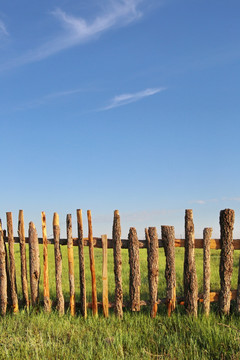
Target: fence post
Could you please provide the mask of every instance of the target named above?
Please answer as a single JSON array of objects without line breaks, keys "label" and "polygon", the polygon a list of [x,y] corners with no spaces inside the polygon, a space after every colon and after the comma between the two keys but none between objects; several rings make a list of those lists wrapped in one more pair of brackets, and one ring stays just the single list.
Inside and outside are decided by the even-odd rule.
[{"label": "fence post", "polygon": [[131,227],[129,231],[128,239],[129,241],[129,262],[130,268],[129,285],[130,307],[132,311],[140,311],[140,287],[141,283],[140,274],[139,253],[139,245],[138,240],[137,233],[135,228]]},{"label": "fence post", "polygon": [[49,289],[49,284],[48,265],[48,245],[46,227],[46,217],[45,212],[41,212],[42,226],[43,246],[43,284],[44,290],[43,288],[44,294],[44,309],[47,313],[51,311],[51,303]]},{"label": "fence post", "polygon": [[164,249],[166,258],[166,262],[165,275],[167,286],[167,304],[168,316],[170,316],[172,311],[175,309],[176,305],[176,282],[175,259],[175,231],[173,226],[163,226],[161,227],[162,233],[162,238],[164,245]]},{"label": "fence post", "polygon": [[122,278],[122,266],[121,245],[122,247],[121,240],[121,228],[119,211],[115,209],[114,214],[114,216],[112,232],[113,244],[114,268],[115,282],[115,315],[121,318],[123,317],[123,312],[122,308],[123,304],[123,299]]},{"label": "fence post", "polygon": [[17,288],[16,281],[16,273],[15,262],[14,247],[13,226],[12,219],[12,215],[11,211],[6,213],[7,217],[7,221],[8,239],[9,254],[10,262],[10,273],[11,293],[11,298],[12,302],[13,312],[16,313],[19,311],[18,306]]},{"label": "fence post", "polygon": [[89,249],[90,267],[92,282],[92,311],[94,316],[98,316],[97,294],[96,281],[95,267],[94,252],[93,241],[92,224],[91,211],[89,210],[87,211],[88,223],[88,231]]},{"label": "fence post", "polygon": [[205,228],[203,232],[203,307],[205,315],[207,316],[209,315],[210,307],[210,245],[212,234],[212,228]]},{"label": "fence post", "polygon": [[158,307],[157,303],[158,287],[158,272],[159,274],[158,260],[159,256],[158,251],[159,248],[157,231],[155,227],[150,227],[145,229],[145,235],[147,243],[147,248],[148,276],[149,286],[150,304],[150,308],[151,306],[150,313],[151,317],[154,318],[156,317]]},{"label": "fence post", "polygon": [[234,210],[228,209],[220,211],[220,238],[221,246],[220,263],[219,274],[220,272],[221,287],[219,295],[219,309],[221,313],[225,314],[229,314],[230,310],[230,300],[231,280],[233,268],[233,232],[235,215]]},{"label": "fence post", "polygon": [[7,281],[6,266],[5,257],[6,257],[4,240],[2,226],[1,218],[0,221],[0,312],[3,317],[6,313],[7,305]]},{"label": "fence post", "polygon": [[77,213],[78,234],[78,242],[79,262],[79,268],[80,288],[80,300],[81,312],[82,316],[86,318],[87,316],[87,312],[86,291],[85,271],[84,258],[84,248],[83,231],[82,210],[78,208]]},{"label": "fence post", "polygon": [[75,293],[74,274],[74,263],[73,248],[72,229],[72,219],[71,214],[68,214],[66,219],[67,225],[67,240],[68,256],[69,276],[70,296],[70,312],[73,317],[75,314]]},{"label": "fence post", "polygon": [[23,210],[19,210],[18,230],[18,233],[20,242],[20,246],[21,266],[21,276],[22,290],[24,303],[27,308],[29,307],[28,287],[27,276],[27,267],[26,252],[25,239],[24,220]]},{"label": "fence post", "polygon": [[30,280],[31,294],[31,298],[32,306],[36,306],[38,304],[39,300],[39,292],[40,270],[40,263],[39,246],[37,232],[35,226],[33,222],[29,222],[29,251],[30,273]]},{"label": "fence post", "polygon": [[185,245],[184,268],[184,303],[187,313],[191,315],[197,316],[198,300],[198,287],[196,270],[195,259],[195,252],[194,247],[195,249],[194,231],[193,214],[192,210],[189,209],[185,211]]},{"label": "fence post", "polygon": [[56,307],[59,312],[60,315],[64,314],[64,298],[62,290],[62,256],[60,246],[60,232],[59,221],[59,217],[57,213],[54,213],[53,220],[53,227],[54,243],[55,263],[55,271],[56,285],[56,289],[57,305]]},{"label": "fence post", "polygon": [[108,282],[107,263],[107,254],[108,242],[107,235],[103,235],[101,236],[102,244],[102,252],[103,256],[102,269],[103,290],[102,296],[103,310],[104,317],[108,317]]}]

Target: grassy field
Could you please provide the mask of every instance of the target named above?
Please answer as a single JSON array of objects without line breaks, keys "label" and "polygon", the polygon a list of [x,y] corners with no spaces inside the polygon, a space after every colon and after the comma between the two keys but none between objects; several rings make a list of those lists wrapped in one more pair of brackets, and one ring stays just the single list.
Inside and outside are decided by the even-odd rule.
[{"label": "grassy field", "polygon": [[[55,310],[49,315],[40,310],[31,310],[28,314],[23,308],[17,316],[9,314],[0,321],[0,359],[78,359],[200,359],[240,359],[240,320],[235,310],[235,305],[233,301],[230,317],[220,318],[217,314],[217,304],[211,304],[211,316],[207,319],[202,313],[201,304],[199,308],[199,319],[192,319],[185,315],[183,306],[178,306],[171,318],[167,317],[165,306],[160,304],[156,319],[150,319],[148,307],[143,307],[140,313],[131,313],[127,310],[124,311],[124,317],[122,321],[117,319],[111,309],[109,319],[104,319],[100,310],[98,319],[93,318],[89,309],[86,321],[78,314],[74,319],[68,313],[60,318]],[[147,257],[146,250],[142,248],[140,252],[141,282],[141,300],[148,300]],[[176,247],[177,296],[183,295],[183,268],[184,250]],[[219,290],[219,257],[220,251],[211,251],[211,290]],[[164,276],[165,260],[163,249],[159,249],[159,297],[164,297],[166,285]],[[95,249],[98,299],[101,302],[102,290],[101,270],[102,262],[102,249]],[[67,260],[67,249],[65,245],[62,249],[63,259],[63,288],[65,300],[69,301],[68,267]],[[112,249],[108,249],[109,300],[114,302],[114,281]],[[49,273],[51,298],[55,299],[54,257],[53,246],[49,246]],[[128,301],[128,278],[129,270],[127,250],[123,250],[123,282],[124,300]],[[196,262],[199,286],[199,293],[202,289],[202,250],[196,249]],[[89,269],[88,248],[85,247],[87,295],[88,301],[91,301],[91,278]],[[76,300],[79,301],[79,286],[78,257],[77,248],[74,247]],[[20,265],[19,245],[15,245],[15,255],[17,263],[17,281],[19,297],[21,298]],[[237,289],[238,260],[239,252],[235,251],[234,268],[232,283],[232,288]],[[42,275],[41,278],[41,299],[43,298],[42,289]],[[42,260],[42,247],[40,247],[41,253]]]}]

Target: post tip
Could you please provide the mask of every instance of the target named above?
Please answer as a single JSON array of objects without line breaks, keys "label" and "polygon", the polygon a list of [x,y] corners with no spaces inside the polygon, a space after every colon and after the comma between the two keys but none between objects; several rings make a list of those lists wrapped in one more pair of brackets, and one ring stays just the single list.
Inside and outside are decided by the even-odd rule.
[{"label": "post tip", "polygon": [[53,225],[57,225],[55,226],[59,225],[59,217],[58,213],[55,212],[53,218]]}]

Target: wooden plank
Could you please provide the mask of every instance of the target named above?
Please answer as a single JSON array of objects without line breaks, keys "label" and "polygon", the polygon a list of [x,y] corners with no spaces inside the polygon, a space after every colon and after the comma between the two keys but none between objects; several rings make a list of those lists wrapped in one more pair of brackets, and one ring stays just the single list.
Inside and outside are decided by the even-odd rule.
[{"label": "wooden plank", "polygon": [[3,317],[6,313],[7,305],[7,282],[6,263],[6,258],[5,245],[3,236],[2,223],[0,218],[0,313]]},{"label": "wooden plank", "polygon": [[94,316],[98,316],[97,295],[96,281],[95,266],[94,254],[93,245],[93,241],[92,224],[91,211],[89,210],[87,211],[88,225],[88,231],[89,249],[90,267],[92,283],[92,311]]},{"label": "wooden plank", "polygon": [[233,239],[233,232],[235,215],[234,210],[228,209],[220,211],[220,235],[221,243],[220,266],[219,271],[220,275],[220,279],[221,289],[219,295],[219,311],[224,314],[229,314],[230,310],[230,297],[231,281],[233,269],[233,245],[232,247]]},{"label": "wooden plank", "polygon": [[166,259],[165,278],[166,278],[167,288],[167,306],[168,316],[170,316],[172,311],[174,311],[176,304],[176,281],[175,258],[175,248],[174,244],[175,240],[175,231],[173,226],[162,226],[161,228],[162,234],[162,238],[164,242],[164,247]]},{"label": "wooden plank", "polygon": [[209,315],[210,307],[210,244],[212,233],[212,228],[205,228],[203,232],[203,307],[205,315],[207,316]]},{"label": "wooden plank", "polygon": [[107,263],[107,235],[102,235],[102,257],[103,261],[102,262],[102,274],[103,286],[102,301],[103,311],[104,317],[108,317],[108,282]]},{"label": "wooden plank", "polygon": [[36,228],[33,222],[29,222],[29,254],[30,272],[30,276],[31,298],[31,302],[32,306],[34,306],[38,305],[39,299],[39,293],[40,271],[40,261],[39,246]]},{"label": "wooden plank", "polygon": [[123,312],[122,308],[123,300],[122,277],[122,260],[121,249],[122,245],[121,238],[121,227],[119,211],[115,209],[114,214],[114,216],[112,232],[113,241],[112,239],[113,247],[114,266],[115,286],[115,315],[121,318],[123,317]]},{"label": "wooden plank", "polygon": [[11,292],[11,296],[13,313],[18,313],[19,310],[18,307],[17,286],[16,283],[16,271],[15,262],[14,247],[13,226],[12,218],[12,214],[11,212],[7,212],[6,214],[7,218],[8,242],[9,248],[10,269],[10,276]]},{"label": "wooden plank", "polygon": [[139,251],[139,247],[136,229],[132,227],[131,227],[129,231],[129,236],[128,234],[129,242],[129,263],[130,267],[129,282],[129,287],[130,307],[131,311],[140,311],[140,291],[141,279],[140,274]]},{"label": "wooden plank", "polygon": [[54,244],[55,264],[55,269],[56,287],[57,309],[60,315],[64,314],[64,298],[62,288],[62,257],[59,240],[60,236],[59,217],[57,213],[54,213],[53,220],[53,224]]},{"label": "wooden plank", "polygon": [[159,260],[157,231],[155,227],[150,227],[145,229],[145,234],[148,246],[147,249],[148,276],[149,287],[150,305],[150,314],[152,318],[156,317],[158,307],[157,304],[158,283],[159,267],[158,260]]},{"label": "wooden plank", "polygon": [[51,311],[51,304],[49,287],[49,283],[48,264],[48,243],[47,239],[46,222],[46,217],[45,212],[41,212],[42,225],[43,245],[43,281],[44,301],[44,309],[47,313]]},{"label": "wooden plank", "polygon": [[23,210],[19,210],[18,227],[18,231],[20,243],[20,248],[21,268],[21,278],[22,290],[24,305],[27,309],[29,306],[28,285],[27,276],[27,264],[26,253],[25,238],[24,219]]},{"label": "wooden plank", "polygon": [[67,232],[68,246],[67,244],[68,252],[68,257],[69,277],[70,297],[70,312],[72,316],[75,316],[76,309],[75,306],[75,293],[74,274],[74,261],[73,250],[72,231],[72,219],[71,214],[68,214],[66,219],[67,225]]},{"label": "wooden plank", "polygon": [[184,264],[184,296],[185,306],[187,314],[192,315],[196,317],[197,315],[198,305],[197,300],[198,302],[198,288],[196,268],[195,261],[194,233],[193,214],[192,210],[189,209],[185,211],[185,239],[186,239],[185,243]]},{"label": "wooden plank", "polygon": [[80,288],[80,307],[82,316],[86,318],[87,316],[87,312],[86,291],[86,285],[85,274],[84,253],[84,248],[83,231],[82,210],[78,208],[77,212],[77,216],[78,234],[77,245],[78,243],[79,263],[79,268]]}]

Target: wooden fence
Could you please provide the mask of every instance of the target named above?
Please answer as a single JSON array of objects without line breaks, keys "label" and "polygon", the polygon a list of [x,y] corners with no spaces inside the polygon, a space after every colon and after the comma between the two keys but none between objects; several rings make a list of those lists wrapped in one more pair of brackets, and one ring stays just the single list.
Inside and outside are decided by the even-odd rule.
[{"label": "wooden fence", "polygon": [[[174,226],[161,226],[162,239],[158,239],[157,230],[154,226],[145,230],[145,240],[138,240],[136,229],[132,227],[129,231],[128,239],[121,239],[121,231],[120,216],[117,209],[114,213],[112,239],[108,239],[106,235],[102,235],[101,238],[93,237],[92,228],[91,211],[87,210],[88,228],[88,238],[83,238],[82,210],[77,210],[77,220],[78,238],[72,238],[72,215],[67,215],[66,223],[67,227],[67,239],[60,239],[59,215],[54,212],[53,221],[53,239],[47,239],[46,222],[46,216],[42,211],[42,238],[38,238],[35,226],[31,221],[29,224],[28,237],[25,236],[23,211],[19,210],[18,229],[18,237],[13,237],[13,230],[12,213],[7,212],[7,231],[2,229],[2,224],[0,219],[0,315],[6,315],[7,306],[11,306],[13,313],[19,312],[19,300],[17,295],[14,244],[20,243],[21,276],[23,304],[26,308],[39,306],[40,257],[39,252],[39,244],[43,244],[43,291],[44,295],[43,304],[46,312],[51,311],[52,303],[50,297],[48,271],[48,245],[53,243],[55,259],[56,300],[54,304],[61,315],[64,313],[66,306],[62,289],[62,264],[61,245],[67,245],[69,277],[70,301],[69,305],[71,314],[75,316],[76,310],[74,275],[74,267],[73,246],[78,246],[79,262],[80,302],[79,306],[82,316],[87,317],[87,308],[91,308],[94,316],[98,315],[98,308],[102,307],[104,316],[107,317],[109,308],[114,307],[115,313],[119,318],[123,317],[123,307],[129,307],[131,311],[140,311],[141,306],[149,306],[151,317],[155,317],[160,303],[165,303],[169,317],[178,303],[184,305],[187,313],[191,315],[197,316],[198,302],[203,302],[204,314],[209,315],[210,302],[218,301],[220,312],[226,314],[230,312],[230,300],[237,299],[237,308],[240,312],[240,271],[239,269],[238,290],[231,290],[231,279],[233,268],[233,250],[240,250],[240,240],[233,240],[234,211],[230,209],[220,211],[220,239],[212,239],[212,228],[205,228],[203,232],[203,239],[194,239],[194,233],[193,214],[192,210],[185,210],[185,239],[175,239]],[[148,275],[149,287],[149,302],[140,300],[140,275],[139,252],[142,248],[147,248]],[[221,287],[219,292],[210,292],[210,249],[221,249],[219,270]],[[178,299],[176,295],[175,247],[184,247],[184,296]],[[166,298],[158,299],[158,251],[160,247],[164,248],[166,259],[165,277],[167,286],[166,293]],[[130,300],[128,304],[123,304],[122,269],[121,248],[128,249],[130,270],[129,277],[129,294]],[[115,284],[115,303],[109,303],[108,294],[107,249],[113,248]],[[102,265],[102,302],[97,302],[96,276],[95,271],[94,246],[103,250]],[[89,246],[89,254],[92,285],[92,303],[86,303],[86,290],[84,256],[84,246]],[[199,295],[195,262],[195,248],[203,248],[203,293]],[[27,274],[26,243],[29,244],[30,289],[31,299],[29,298]],[[8,253],[7,251],[6,242],[8,242]]]}]

